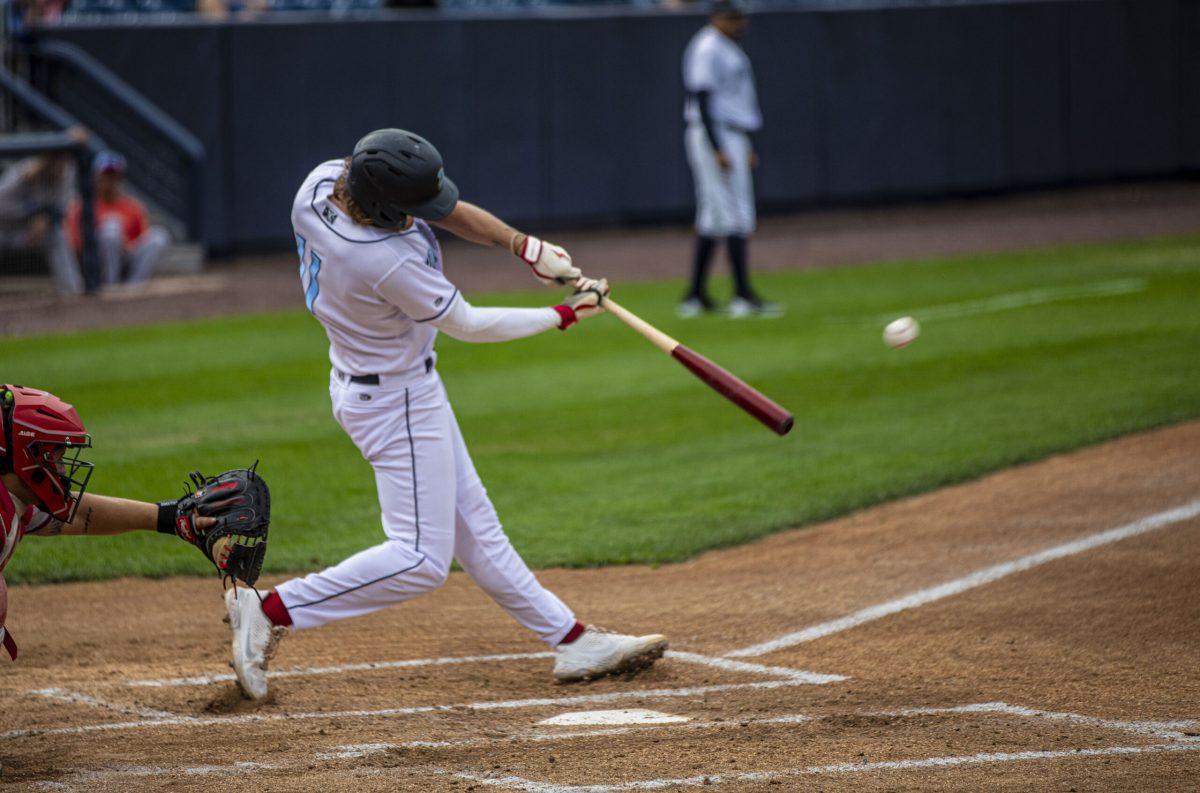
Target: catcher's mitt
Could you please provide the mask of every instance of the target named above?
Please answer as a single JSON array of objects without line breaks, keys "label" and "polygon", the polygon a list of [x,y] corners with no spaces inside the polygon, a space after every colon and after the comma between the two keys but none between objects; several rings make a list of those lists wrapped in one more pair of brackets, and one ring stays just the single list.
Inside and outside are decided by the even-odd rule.
[{"label": "catcher's mitt", "polygon": [[[270,492],[265,480],[255,472],[256,464],[250,468],[229,470],[215,477],[207,477],[196,471],[190,475],[192,484],[182,499],[159,502],[158,531],[172,533],[200,549],[222,574],[253,586],[260,574],[266,551],[270,513]],[[201,529],[195,520],[200,517],[214,518],[216,523]]]}]

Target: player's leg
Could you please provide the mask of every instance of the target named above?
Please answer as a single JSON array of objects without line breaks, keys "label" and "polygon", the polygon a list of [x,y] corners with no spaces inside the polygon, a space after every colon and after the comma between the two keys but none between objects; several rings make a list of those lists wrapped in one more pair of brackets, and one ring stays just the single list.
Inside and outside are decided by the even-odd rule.
[{"label": "player's leg", "polygon": [[614,633],[580,624],[570,609],[555,595],[543,587],[513,547],[476,471],[452,411],[447,402],[455,448],[457,487],[455,558],[476,583],[517,621],[556,650],[555,676],[562,681],[582,680],[647,667],[663,654],[668,643],[662,635],[632,636]]},{"label": "player's leg", "polygon": [[83,280],[80,272],[78,259],[69,244],[65,233],[60,224],[56,224],[49,236],[46,243],[46,255],[59,293],[71,295],[82,293],[84,288]]},{"label": "player's leg", "polygon": [[453,554],[455,530],[455,474],[452,434],[437,378],[428,378],[414,387],[395,390],[345,386],[335,378],[330,384],[335,416],[374,469],[386,540],[327,569],[283,583],[259,605],[257,598],[231,590],[227,600],[233,636],[234,667],[244,691],[255,699],[267,695],[265,670],[279,634],[287,628],[308,629],[341,619],[363,615],[412,598],[438,587],[445,581]]},{"label": "player's leg", "polygon": [[120,283],[124,252],[124,240],[123,231],[120,221],[115,219],[110,219],[99,226],[96,231],[96,239],[97,251],[101,265],[102,283],[107,284]]},{"label": "player's leg", "polygon": [[128,281],[132,283],[142,282],[150,278],[165,253],[170,246],[170,235],[165,229],[159,226],[152,226],[143,234],[129,254],[130,266]]},{"label": "player's leg", "polygon": [[513,547],[476,471],[451,409],[447,406],[454,441],[456,476],[456,520],[455,557],[463,568],[484,591],[514,619],[552,647],[557,646],[576,624],[574,613],[555,595],[543,587]]},{"label": "player's leg", "polygon": [[416,596],[440,586],[445,581],[453,554],[455,530],[455,468],[453,438],[436,379],[431,378],[414,387],[395,390],[345,386],[335,378],[332,388],[336,417],[374,470],[386,541],[327,569],[282,584],[276,589],[297,630],[315,627],[331,621],[362,615]]},{"label": "player's leg", "polygon": [[758,296],[751,284],[748,256],[749,239],[756,227],[756,214],[752,170],[750,162],[752,147],[748,135],[740,132],[728,132],[725,136],[727,153],[731,162],[728,178],[729,193],[728,198],[732,219],[727,244],[734,285],[735,297],[729,307],[731,316],[738,317],[751,315],[766,316],[780,316],[783,310],[777,304],[766,302]]},{"label": "player's leg", "polygon": [[721,197],[722,189],[720,168],[703,127],[692,124],[685,130],[685,150],[693,176],[696,200],[695,230],[696,237],[689,288],[677,311],[682,316],[694,316],[703,311],[716,307],[707,290],[707,279],[716,245],[717,238],[724,235],[729,224]]}]

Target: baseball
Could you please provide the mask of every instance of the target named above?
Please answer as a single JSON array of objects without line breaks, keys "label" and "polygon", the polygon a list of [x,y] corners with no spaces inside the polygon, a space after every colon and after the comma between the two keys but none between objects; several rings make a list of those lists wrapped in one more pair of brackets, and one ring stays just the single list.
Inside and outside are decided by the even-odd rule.
[{"label": "baseball", "polygon": [[916,319],[910,316],[905,316],[890,322],[884,329],[883,338],[886,344],[893,349],[900,349],[912,343],[918,336],[920,332],[919,324]]}]

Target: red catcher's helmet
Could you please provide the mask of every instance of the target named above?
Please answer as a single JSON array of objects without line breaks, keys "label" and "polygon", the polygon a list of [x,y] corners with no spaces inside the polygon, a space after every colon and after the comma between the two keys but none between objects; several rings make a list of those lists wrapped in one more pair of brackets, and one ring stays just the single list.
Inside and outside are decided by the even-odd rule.
[{"label": "red catcher's helmet", "polygon": [[0,386],[0,411],[3,421],[3,436],[0,440],[0,473],[13,472],[33,492],[41,507],[56,518],[69,523],[91,476],[92,464],[78,459],[82,450],[91,446],[91,441],[74,407],[46,391],[8,384]]}]

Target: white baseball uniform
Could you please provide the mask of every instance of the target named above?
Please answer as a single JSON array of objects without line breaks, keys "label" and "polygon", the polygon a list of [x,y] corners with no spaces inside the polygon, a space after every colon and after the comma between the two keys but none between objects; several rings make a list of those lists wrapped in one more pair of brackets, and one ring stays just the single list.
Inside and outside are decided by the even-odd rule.
[{"label": "white baseball uniform", "polygon": [[[706,237],[747,236],[755,229],[756,219],[750,161],[752,146],[748,134],[759,130],[762,121],[750,59],[738,44],[709,24],[695,34],[685,50],[683,58],[683,79],[687,97],[684,110],[685,129],[685,148],[694,179],[697,205],[695,224],[698,235]],[[697,95],[707,91],[710,100],[708,109],[718,143],[731,162],[728,170],[721,170],[703,124]]]},{"label": "white baseball uniform", "polygon": [[575,624],[575,616],[554,594],[543,588],[510,543],[474,467],[435,367],[434,343],[439,329],[466,341],[501,341],[530,335],[558,326],[561,316],[553,309],[473,308],[443,274],[440,247],[428,225],[417,219],[409,230],[393,233],[356,224],[328,199],[344,162],[336,160],[321,164],[305,180],[295,199],[292,214],[306,305],[327,331],[333,368],[329,384],[334,416],[374,469],[385,541],[325,570],[283,583],[276,589],[298,630],[340,619],[365,614],[438,588],[446,579],[453,558],[503,609],[553,647]]}]

